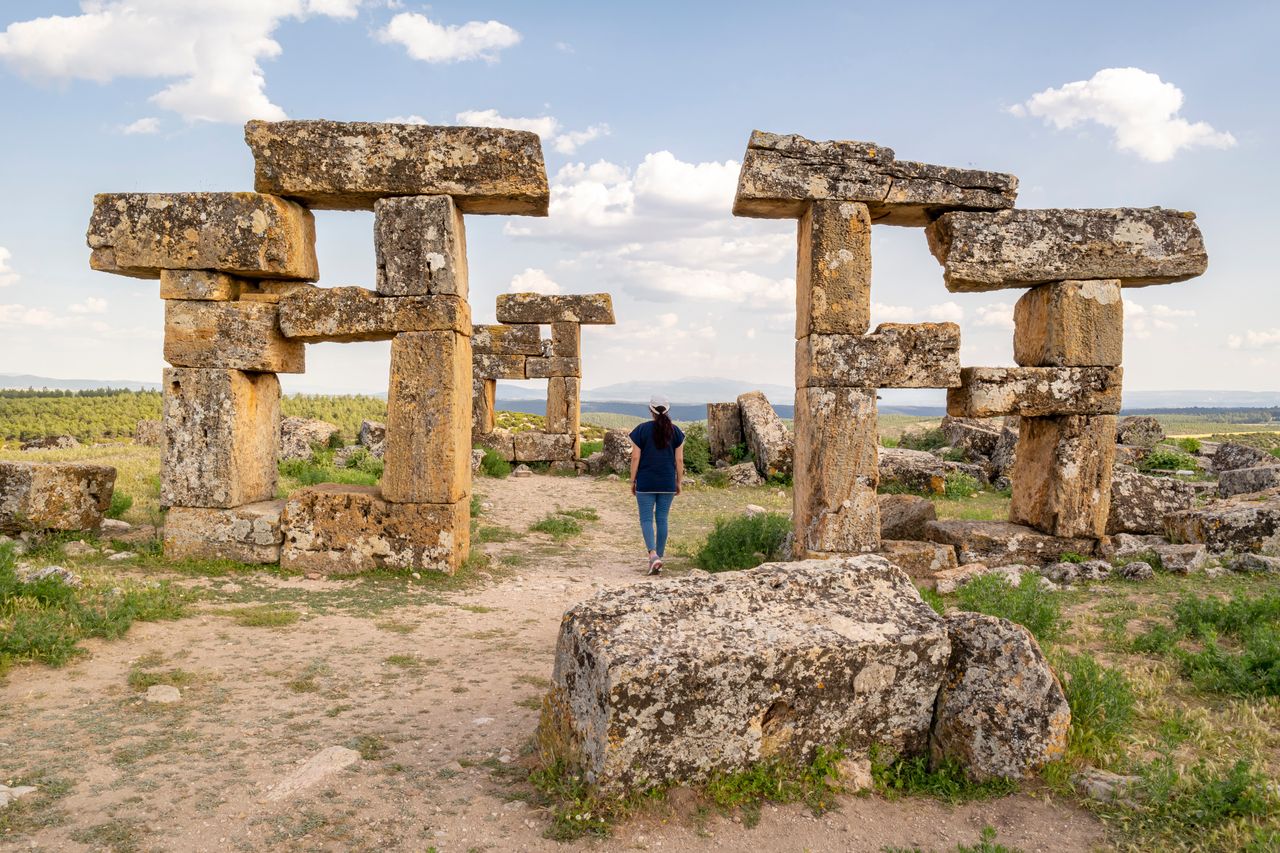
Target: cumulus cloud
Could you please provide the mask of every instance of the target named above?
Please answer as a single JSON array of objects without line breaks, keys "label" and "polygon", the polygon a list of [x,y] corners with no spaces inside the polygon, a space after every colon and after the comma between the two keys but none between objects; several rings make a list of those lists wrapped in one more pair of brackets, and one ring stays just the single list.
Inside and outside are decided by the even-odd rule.
[{"label": "cumulus cloud", "polygon": [[670,152],[666,150],[648,154],[635,172],[635,190],[638,195],[678,209],[712,211],[723,214],[731,209],[735,191],[740,164],[734,161],[690,163],[679,160]]},{"label": "cumulus cloud", "polygon": [[1126,298],[1124,308],[1124,321],[1127,332],[1139,339],[1149,339],[1155,331],[1166,332],[1177,331],[1180,327],[1178,320],[1195,317],[1196,311],[1188,309],[1177,309],[1161,304],[1145,306]]},{"label": "cumulus cloud", "polygon": [[437,24],[423,14],[411,12],[404,12],[394,16],[377,35],[383,42],[402,44],[411,58],[430,63],[450,63],[477,59],[492,62],[497,61],[499,52],[518,43],[522,37],[516,30],[498,21],[473,21],[454,26]]},{"label": "cumulus cloud", "polygon": [[462,111],[455,116],[458,122],[465,125],[506,128],[530,131],[536,133],[559,153],[570,155],[576,152],[581,145],[600,137],[609,133],[608,125],[594,125],[579,131],[566,131],[556,118],[551,116],[533,117],[509,117],[500,115],[496,109]]},{"label": "cumulus cloud", "polygon": [[144,117],[120,128],[121,133],[128,135],[135,135],[154,134],[160,131],[160,120],[155,117]]},{"label": "cumulus cloud", "polygon": [[1256,330],[1249,329],[1242,335],[1232,334],[1228,336],[1228,347],[1233,350],[1257,350],[1280,349],[1280,328]]},{"label": "cumulus cloud", "polygon": [[954,301],[934,304],[921,308],[916,307],[876,303],[872,303],[872,313],[877,322],[905,323],[929,321],[934,322],[962,322],[964,318],[964,308]]},{"label": "cumulus cloud", "polygon": [[974,325],[982,327],[1013,330],[1015,325],[1014,320],[1014,306],[1008,303],[1000,302],[976,308],[978,317]]},{"label": "cumulus cloud", "polygon": [[1136,68],[1105,68],[1088,80],[1075,81],[1039,92],[1009,110],[1015,115],[1038,117],[1060,131],[1092,121],[1112,130],[1115,147],[1129,151],[1150,162],[1168,162],[1183,148],[1207,147],[1221,149],[1233,147],[1237,142],[1231,133],[1217,130],[1204,121],[1191,122],[1179,115],[1184,99],[1182,91],[1156,74]]},{"label": "cumulus cloud", "polygon": [[0,287],[10,286],[16,283],[21,277],[10,267],[11,253],[6,247],[0,247]]},{"label": "cumulus cloud", "polygon": [[104,314],[108,304],[106,300],[101,298],[90,296],[80,303],[75,303],[69,306],[71,312],[77,314]]},{"label": "cumulus cloud", "polygon": [[29,307],[19,304],[0,304],[0,325],[28,326],[45,328],[60,325],[58,317],[52,312],[46,309]]},{"label": "cumulus cloud", "polygon": [[547,295],[561,294],[562,289],[543,269],[527,268],[522,272],[514,276],[507,291],[513,293],[529,292]]}]

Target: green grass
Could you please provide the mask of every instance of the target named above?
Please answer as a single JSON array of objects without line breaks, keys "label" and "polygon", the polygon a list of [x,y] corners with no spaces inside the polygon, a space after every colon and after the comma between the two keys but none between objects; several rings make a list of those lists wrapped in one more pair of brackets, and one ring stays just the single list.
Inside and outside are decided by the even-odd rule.
[{"label": "green grass", "polygon": [[981,490],[982,486],[976,478],[963,472],[954,471],[947,474],[944,479],[944,490],[943,497],[948,500],[960,500],[972,497]]},{"label": "green grass", "polygon": [[999,778],[983,782],[974,782],[965,775],[963,766],[955,759],[947,759],[931,770],[928,756],[900,757],[886,754],[878,748],[871,752],[872,778],[877,792],[889,799],[895,799],[902,796],[926,796],[952,803],[988,799],[1007,795],[1016,791],[1018,787],[1016,781]]},{"label": "green grass", "polygon": [[897,446],[906,449],[925,451],[930,451],[945,446],[947,442],[945,435],[940,427],[922,432],[916,432],[908,435],[900,434],[898,438]]},{"label": "green grass", "polygon": [[1193,437],[1179,438],[1174,442],[1177,447],[1185,453],[1193,455],[1199,453],[1202,447],[1202,442],[1198,439]]},{"label": "green grass", "polygon": [[581,521],[599,521],[599,514],[594,508],[577,508],[568,510],[559,510],[557,514],[565,516]]},{"label": "green grass", "polygon": [[594,453],[603,451],[604,441],[600,440],[597,441],[580,441],[580,458],[586,459]]},{"label": "green grass", "polygon": [[480,525],[472,541],[478,543],[502,543],[516,540],[522,538],[523,534],[505,527],[493,525]]},{"label": "green grass", "polygon": [[335,464],[333,451],[328,449],[316,449],[310,458],[282,460],[279,464],[280,480],[279,493],[286,495],[295,488],[328,483],[369,486],[377,485],[382,475],[382,462],[368,454],[352,456],[353,467],[339,467]]},{"label": "green grass", "polygon": [[1001,575],[987,575],[976,578],[956,591],[960,609],[1004,618],[1026,627],[1038,640],[1047,641],[1057,637],[1062,629],[1060,593],[1043,590],[1035,573],[1025,573],[1016,587]]},{"label": "green grass", "polygon": [[299,621],[301,615],[298,611],[287,608],[267,604],[263,605],[222,609],[214,612],[230,617],[239,625],[243,627],[260,627],[277,628],[292,625]]},{"label": "green grass", "polygon": [[766,803],[782,804],[796,802],[804,802],[816,816],[836,808],[836,796],[841,790],[839,783],[839,764],[844,754],[840,749],[819,747],[812,761],[806,764],[778,759],[762,761],[742,771],[713,774],[703,787],[706,797],[723,811],[741,813],[745,825],[750,827],[759,823],[761,806]]},{"label": "green grass", "polygon": [[582,525],[576,519],[557,513],[553,513],[529,526],[529,530],[533,532],[539,532],[548,534],[558,541],[580,535],[583,531]]},{"label": "green grass", "polygon": [[1074,654],[1065,653],[1055,656],[1053,667],[1061,682],[1072,713],[1067,754],[1072,758],[1095,763],[1103,763],[1115,757],[1123,738],[1129,734],[1134,717],[1137,700],[1132,686],[1123,672],[1101,665],[1088,653]]},{"label": "green grass", "polygon": [[133,507],[133,498],[121,491],[117,490],[113,492],[109,507],[105,514],[107,518],[116,519],[123,519],[125,514]]},{"label": "green grass", "polygon": [[791,519],[780,513],[765,513],[752,516],[743,515],[727,519],[717,519],[714,528],[694,557],[699,568],[713,572],[754,568],[764,562],[783,558],[781,551],[786,536],[791,530]]},{"label": "green grass", "polygon": [[198,680],[196,674],[180,668],[161,670],[153,669],[137,663],[130,671],[127,680],[128,686],[136,691],[144,691],[154,685],[167,685],[177,687],[186,687]]},{"label": "green grass", "polygon": [[479,473],[484,476],[501,479],[509,476],[513,465],[492,449],[484,449],[484,455],[480,465]]},{"label": "green grass", "polygon": [[1138,468],[1143,471],[1164,470],[1186,470],[1197,471],[1196,460],[1185,452],[1165,446],[1157,446],[1138,463]]}]

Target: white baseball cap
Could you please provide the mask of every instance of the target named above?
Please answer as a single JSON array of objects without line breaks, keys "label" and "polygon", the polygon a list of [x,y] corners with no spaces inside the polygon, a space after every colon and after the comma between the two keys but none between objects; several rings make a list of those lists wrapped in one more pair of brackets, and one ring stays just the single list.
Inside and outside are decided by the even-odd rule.
[{"label": "white baseball cap", "polygon": [[650,397],[649,406],[650,410],[655,413],[664,413],[669,411],[670,405],[668,399],[664,396],[659,394],[655,394]]}]

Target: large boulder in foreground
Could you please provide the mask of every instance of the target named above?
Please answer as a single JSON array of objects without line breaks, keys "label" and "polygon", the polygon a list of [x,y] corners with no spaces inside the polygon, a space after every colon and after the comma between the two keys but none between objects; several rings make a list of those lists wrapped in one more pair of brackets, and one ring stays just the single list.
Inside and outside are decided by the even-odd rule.
[{"label": "large boulder in foreground", "polygon": [[562,620],[553,679],[539,737],[544,753],[581,768],[590,784],[607,789],[699,781],[718,771],[736,771],[767,758],[810,760],[819,746],[842,744],[853,753],[865,752],[875,743],[902,754],[920,754],[927,746],[934,704],[951,651],[943,621],[920,597],[907,576],[878,555],[766,564],[749,571],[657,581],[604,591],[572,608]]},{"label": "large boulder in foreground", "polygon": [[1035,639],[1024,627],[1000,618],[974,613],[957,613],[945,617],[952,653],[943,686],[938,696],[931,742],[932,760],[955,759],[965,767],[966,774],[977,781],[1000,777],[1017,779],[1028,776],[1065,754],[1071,715],[1065,695]]}]

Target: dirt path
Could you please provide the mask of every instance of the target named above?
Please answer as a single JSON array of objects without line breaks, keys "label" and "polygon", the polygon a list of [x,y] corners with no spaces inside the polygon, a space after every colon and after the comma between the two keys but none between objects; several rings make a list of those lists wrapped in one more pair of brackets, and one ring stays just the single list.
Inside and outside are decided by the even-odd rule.
[{"label": "dirt path", "polygon": [[[499,542],[488,543],[496,578],[486,586],[448,591],[400,580],[315,581],[261,574],[183,581],[207,587],[212,599],[197,616],[176,622],[137,624],[122,640],[91,644],[91,654],[65,670],[19,667],[0,686],[0,780],[37,775],[67,792],[22,815],[19,835],[0,838],[0,847],[64,850],[545,850],[586,849],[862,851],[892,845],[944,850],[975,842],[983,825],[995,826],[1001,843],[1026,850],[1084,851],[1104,844],[1097,820],[1068,804],[1025,795],[953,808],[923,799],[845,798],[839,812],[815,818],[803,806],[767,807],[754,829],[714,813],[701,819],[657,810],[626,824],[611,839],[565,845],[544,838],[546,812],[512,796],[523,790],[518,764],[536,723],[538,701],[547,684],[560,617],[565,608],[601,588],[642,581],[642,552],[625,483],[538,476],[477,484],[488,506],[482,523]],[[323,748],[337,745],[360,749],[363,761],[279,803],[266,800],[274,786]],[[583,507],[600,512],[582,536],[562,545],[526,529],[549,510]],[[172,705],[147,704],[128,682],[130,673],[164,673],[180,668],[183,700]],[[304,614],[296,624],[274,628],[242,625],[222,611],[263,603]],[[778,498],[763,490],[719,493],[714,499],[744,504]]]}]

